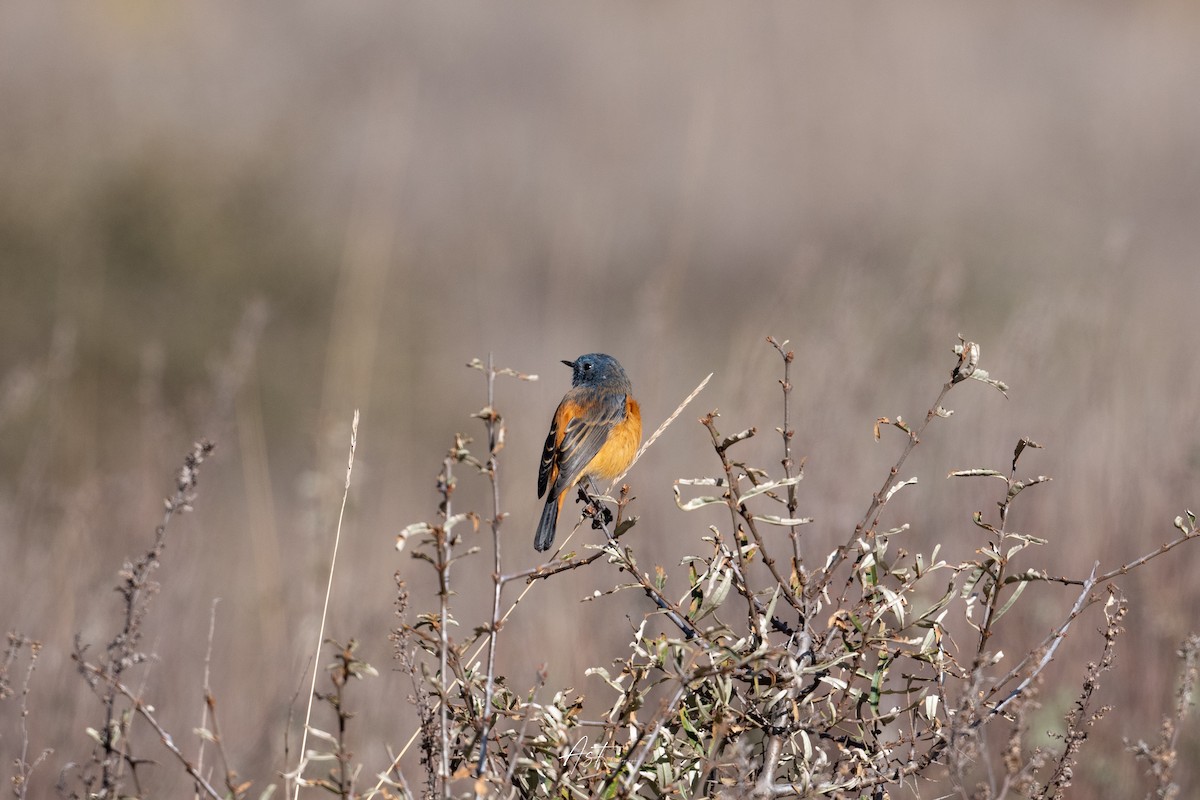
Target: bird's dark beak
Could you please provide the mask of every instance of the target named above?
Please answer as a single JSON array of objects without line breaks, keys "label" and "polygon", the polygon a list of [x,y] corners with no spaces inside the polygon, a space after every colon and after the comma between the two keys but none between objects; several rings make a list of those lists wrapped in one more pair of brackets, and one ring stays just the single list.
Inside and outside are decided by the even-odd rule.
[{"label": "bird's dark beak", "polygon": [[575,362],[566,360],[562,360],[561,364],[562,363],[567,366],[572,368],[573,369],[575,365]]}]

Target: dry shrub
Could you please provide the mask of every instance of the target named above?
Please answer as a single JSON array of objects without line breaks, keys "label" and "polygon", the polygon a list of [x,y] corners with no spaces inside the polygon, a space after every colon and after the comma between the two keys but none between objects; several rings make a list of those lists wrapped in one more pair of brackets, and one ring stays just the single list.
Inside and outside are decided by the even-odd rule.
[{"label": "dry shrub", "polygon": [[[533,378],[475,360],[486,381],[483,448],[457,433],[436,478],[440,501],[434,519],[407,526],[396,545],[434,571],[437,591],[427,604],[417,604],[397,572],[397,625],[392,635],[396,665],[410,676],[419,729],[368,772],[350,749],[354,681],[376,674],[356,653],[356,642],[330,642],[329,689],[313,692],[335,728],[308,725],[295,766],[278,771],[287,794],[318,788],[340,797],[889,797],[953,793],[970,798],[1061,797],[1082,758],[1089,735],[1111,709],[1096,702],[1096,689],[1112,662],[1129,604],[1114,582],[1200,534],[1191,511],[1174,520],[1180,535],[1127,565],[1057,577],[1038,567],[1039,536],[1010,528],[1010,511],[1029,488],[1045,491],[1050,478],[1025,469],[1038,443],[1022,437],[1003,466],[951,470],[950,479],[989,479],[997,489],[995,509],[974,513],[975,556],[959,562],[905,548],[906,525],[882,521],[895,494],[918,491],[901,470],[922,439],[954,420],[945,400],[962,386],[1007,390],[981,367],[979,345],[960,339],[956,363],[921,421],[879,418],[876,437],[900,435],[898,456],[845,541],[829,553],[807,553],[797,485],[804,477],[803,461],[793,453],[790,408],[792,351],[769,338],[782,361],[779,465],[770,469],[738,460],[739,445],[759,433],[753,428],[725,435],[715,410],[700,417],[715,454],[711,474],[673,482],[682,527],[696,529],[684,581],[671,581],[662,566],[643,566],[628,534],[637,526],[629,486],[580,489],[584,521],[603,534],[602,543],[571,551],[566,540],[548,562],[532,570],[505,572],[501,532],[506,518],[499,479],[506,426],[494,398],[497,377]],[[58,787],[64,797],[146,796],[141,775],[153,762],[135,728],[147,729],[193,781],[198,797],[269,796],[278,785],[256,789],[234,772],[220,736],[214,696],[204,690],[211,725],[197,729],[200,759],[189,759],[155,717],[153,705],[132,680],[149,659],[139,644],[171,518],[192,506],[198,468],[213,447],[203,441],[188,455],[150,549],[120,573],[125,618],[101,654],[78,641],[74,659],[103,708],[89,756],[64,768]],[[578,569],[610,570],[619,583],[591,600],[630,590],[645,596],[645,613],[632,623],[628,651],[586,671],[600,680],[591,696],[558,692],[545,697],[544,675],[522,687],[495,670],[506,623],[540,581],[567,580]],[[1065,665],[1076,695],[1060,743],[1030,744],[1030,718],[1064,637],[1089,612],[1101,621],[1098,660]],[[1157,797],[1179,796],[1173,775],[1179,731],[1193,702],[1197,645],[1193,636],[1181,651],[1185,666],[1174,710],[1164,720],[1158,743],[1129,745],[1147,764]],[[1014,606],[1066,589],[1071,602],[1024,653],[1000,653],[992,645]],[[456,617],[454,582],[461,559],[486,556],[463,532],[491,531],[491,614],[480,621]],[[0,698],[15,695],[10,672],[22,652],[29,652],[26,695],[38,645],[14,633],[0,668]],[[463,479],[487,481],[491,508],[462,510],[455,505],[456,490]],[[18,798],[41,759],[21,757],[12,780]],[[202,757],[208,741],[217,749],[224,788],[218,789]],[[703,387],[703,382],[643,447],[650,446]],[[705,509],[716,522],[693,525]]]}]

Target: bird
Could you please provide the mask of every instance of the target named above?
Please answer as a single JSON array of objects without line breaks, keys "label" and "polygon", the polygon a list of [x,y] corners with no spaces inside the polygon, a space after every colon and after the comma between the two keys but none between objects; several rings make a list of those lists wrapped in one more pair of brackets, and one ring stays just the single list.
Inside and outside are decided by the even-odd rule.
[{"label": "bird", "polygon": [[631,383],[624,369],[614,357],[601,353],[591,353],[563,363],[572,369],[572,384],[557,408],[543,449],[538,476],[538,496],[547,498],[535,535],[534,548],[541,553],[553,544],[558,516],[566,494],[583,479],[614,479],[623,473],[633,461],[641,440],[642,429],[640,408],[633,396]]}]

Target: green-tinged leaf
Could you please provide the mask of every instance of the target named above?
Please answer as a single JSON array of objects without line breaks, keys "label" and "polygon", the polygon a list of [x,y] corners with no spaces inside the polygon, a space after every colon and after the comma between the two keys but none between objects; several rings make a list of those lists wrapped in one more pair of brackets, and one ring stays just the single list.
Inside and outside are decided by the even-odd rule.
[{"label": "green-tinged leaf", "polygon": [[974,591],[979,581],[984,576],[985,572],[981,566],[974,566],[966,572],[961,590],[960,591],[960,596],[965,599]]},{"label": "green-tinged leaf", "polygon": [[690,511],[714,504],[726,505],[727,501],[723,498],[711,496],[702,496],[683,501],[681,495],[677,486],[674,489],[675,502],[678,508],[684,511]]},{"label": "green-tinged leaf", "polygon": [[433,533],[434,528],[424,521],[407,526],[398,533],[396,538],[395,547],[397,552],[403,551],[410,536],[417,534],[428,535]]},{"label": "green-tinged leaf", "polygon": [[336,743],[336,738],[330,733],[309,725],[308,730],[309,734],[319,739],[332,743]]},{"label": "green-tinged leaf", "polygon": [[1042,445],[1030,439],[1023,437],[1018,442],[1014,449],[1012,464],[1014,470],[1015,470],[1017,462],[1023,451],[1027,447],[1037,449],[1042,449]]},{"label": "green-tinged leaf", "polygon": [[890,541],[886,534],[876,533],[871,542],[874,557],[881,567],[886,571],[888,567],[885,557],[889,548]]},{"label": "green-tinged leaf", "polygon": [[982,511],[975,511],[972,517],[973,522],[979,527],[994,533],[999,533],[994,526],[984,521],[983,518]]},{"label": "green-tinged leaf", "polygon": [[724,674],[720,674],[716,678],[718,693],[718,699],[722,705],[728,705],[732,697],[733,691],[733,682],[731,676]]},{"label": "green-tinged leaf", "polygon": [[775,515],[765,514],[753,514],[754,521],[777,526],[792,526],[809,524],[813,522],[813,518],[786,518]]},{"label": "green-tinged leaf", "polygon": [[973,373],[968,376],[970,379],[979,381],[994,387],[999,391],[1007,398],[1008,385],[1004,382],[990,377],[986,371],[977,367]]},{"label": "green-tinged leaf", "polygon": [[879,713],[879,706],[882,684],[887,671],[887,666],[890,660],[885,651],[879,661],[879,665],[875,671],[871,683],[871,689],[868,698],[868,702],[877,716]]},{"label": "green-tinged leaf", "polygon": [[453,515],[447,518],[442,527],[449,533],[455,526],[464,521],[471,521],[473,525],[473,530],[478,530],[478,516],[472,512],[467,512]]},{"label": "green-tinged leaf", "polygon": [[736,462],[744,471],[746,475],[754,485],[769,479],[769,473],[765,470],[740,462]]},{"label": "green-tinged leaf", "polygon": [[1018,539],[1021,543],[1010,548],[1007,555],[1007,560],[1011,561],[1013,555],[1031,545],[1042,545],[1046,544],[1046,540],[1028,536],[1018,536]]},{"label": "green-tinged leaf", "polygon": [[654,585],[661,592],[667,582],[667,575],[664,569],[659,565],[655,565],[654,568],[655,572]]},{"label": "green-tinged leaf", "polygon": [[948,585],[944,595],[930,607],[920,614],[915,614],[914,619],[920,621],[927,621],[942,610],[948,606],[955,596],[956,592],[954,584],[952,580]]},{"label": "green-tinged leaf", "polygon": [[1012,583],[1023,582],[1042,581],[1049,580],[1049,576],[1046,572],[1033,569],[1029,569],[1019,574],[1007,576],[1001,585],[1007,585]]},{"label": "green-tinged leaf", "polygon": [[859,569],[864,586],[869,587],[873,587],[877,586],[879,581],[878,576],[877,563],[873,554],[869,554],[862,559]]},{"label": "green-tinged leaf", "polygon": [[1042,483],[1049,482],[1053,478],[1043,475],[1022,481],[1016,481],[1011,484],[1008,493],[1010,499],[1014,497],[1025,488]]},{"label": "green-tinged leaf", "polygon": [[998,471],[989,469],[967,469],[963,470],[958,470],[948,473],[947,477],[996,477],[1006,481],[1009,479],[1004,474]]},{"label": "green-tinged leaf", "polygon": [[763,621],[769,620],[774,616],[776,607],[782,592],[782,587],[777,585],[768,604],[762,616]]},{"label": "green-tinged leaf", "polygon": [[884,503],[890,500],[893,495],[903,488],[910,485],[914,485],[918,483],[918,478],[914,476],[908,480],[902,481],[891,487],[887,492],[884,499]]},{"label": "green-tinged leaf", "polygon": [[614,530],[614,538],[621,536],[638,522],[639,518],[638,516],[632,516],[624,519],[618,524]]},{"label": "green-tinged leaf", "polygon": [[[306,760],[310,762],[326,762],[335,760],[338,756],[334,753],[330,752],[325,753],[314,750],[309,750],[307,753]],[[306,785],[316,785],[311,783]]]},{"label": "green-tinged leaf", "polygon": [[620,683],[628,675],[623,675],[614,680],[606,669],[602,667],[593,667],[585,670],[585,676],[589,676],[596,675],[600,677],[613,689],[623,696],[626,692],[625,687]]},{"label": "green-tinged leaf", "polygon": [[844,680],[827,675],[822,675],[818,677],[819,681],[839,690],[845,691],[849,684]]},{"label": "green-tinged leaf", "polygon": [[680,706],[678,714],[683,730],[687,732],[691,737],[697,741],[701,740],[702,736],[691,721],[686,706]]},{"label": "green-tinged leaf", "polygon": [[798,475],[792,477],[774,481],[769,481],[755,486],[743,493],[740,498],[743,502],[754,497],[777,489],[796,485],[802,480],[802,476]]},{"label": "green-tinged leaf", "polygon": [[378,677],[379,674],[376,668],[365,662],[356,662],[356,666],[352,670],[352,674],[359,679],[366,677]]},{"label": "green-tinged leaf", "polygon": [[674,485],[695,486],[725,486],[725,479],[718,477],[706,477],[704,478],[681,478],[674,481]]},{"label": "green-tinged leaf", "polygon": [[708,584],[704,592],[704,598],[697,613],[695,619],[699,620],[718,609],[724,602],[728,595],[732,585],[733,575],[733,569],[726,567],[726,568],[714,571],[709,577]]},{"label": "green-tinged leaf", "polygon": [[726,438],[718,445],[718,449],[723,452],[733,445],[739,442],[755,436],[757,432],[756,428],[752,427],[732,435]]},{"label": "green-tinged leaf", "polygon": [[873,623],[878,622],[887,611],[891,610],[897,620],[898,625],[902,628],[905,624],[904,599],[902,595],[883,585],[880,585],[875,588],[887,599],[885,605],[877,611],[872,620]]},{"label": "green-tinged leaf", "polygon": [[973,594],[965,599],[964,610],[964,617],[967,624],[977,631],[980,630],[980,626],[974,620],[974,611],[978,604],[977,601],[978,596]]},{"label": "green-tinged leaf", "polygon": [[1014,604],[1025,589],[1030,585],[1030,581],[1023,581],[1017,585],[1010,597],[997,612],[993,618],[992,622],[998,621]]}]

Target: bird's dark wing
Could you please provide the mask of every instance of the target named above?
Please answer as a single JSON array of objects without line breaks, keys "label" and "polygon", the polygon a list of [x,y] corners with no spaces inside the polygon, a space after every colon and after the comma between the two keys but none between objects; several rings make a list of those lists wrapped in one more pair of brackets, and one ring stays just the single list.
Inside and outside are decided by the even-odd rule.
[{"label": "bird's dark wing", "polygon": [[545,493],[547,488],[557,477],[558,471],[556,453],[561,407],[554,416],[551,427],[545,442],[540,464],[538,478],[538,497],[541,498]]},{"label": "bird's dark wing", "polygon": [[[626,397],[624,392],[601,391],[584,389],[570,391],[559,406],[552,431],[558,436],[552,455],[555,465],[554,495],[559,494],[579,481],[584,470],[604,446],[613,427],[624,418],[626,411]],[[544,452],[542,468],[548,474]]]}]

